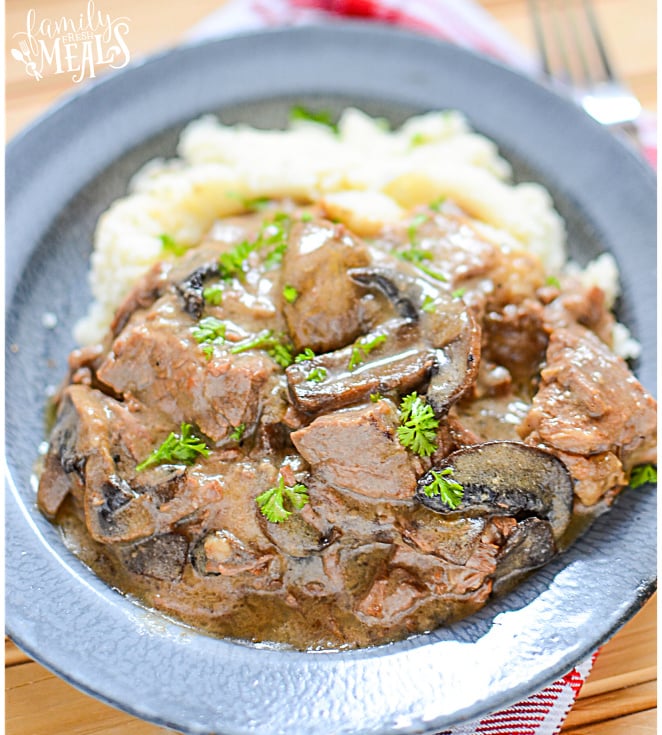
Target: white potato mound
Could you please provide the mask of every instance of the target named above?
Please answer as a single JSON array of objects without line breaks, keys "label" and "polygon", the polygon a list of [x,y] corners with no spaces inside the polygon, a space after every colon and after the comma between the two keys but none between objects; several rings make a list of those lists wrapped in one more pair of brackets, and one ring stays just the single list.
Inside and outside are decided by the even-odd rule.
[{"label": "white potato mound", "polygon": [[[200,241],[216,219],[244,211],[243,200],[259,197],[292,198],[303,203],[322,203],[329,215],[343,222],[360,236],[373,236],[383,224],[403,219],[409,209],[443,197],[453,200],[486,228],[493,240],[538,254],[550,274],[560,274],[565,264],[565,229],[544,187],[532,183],[512,184],[510,165],[500,157],[494,143],[472,131],[462,115],[456,111],[433,112],[411,118],[397,131],[390,131],[380,122],[351,107],[340,118],[337,135],[326,126],[304,120],[294,121],[288,130],[266,131],[243,125],[225,126],[209,115],[188,124],[181,136],[176,160],[152,160],[133,178],[128,195],[114,203],[99,219],[95,234],[90,279],[94,301],[87,316],[76,325],[75,336],[80,344],[100,342],[119,303],[137,280],[155,261],[164,258],[160,236],[166,233],[179,243],[193,245]],[[602,266],[592,272],[607,279],[606,291],[615,299],[618,273]],[[621,344],[627,344],[627,335],[622,335]]]}]

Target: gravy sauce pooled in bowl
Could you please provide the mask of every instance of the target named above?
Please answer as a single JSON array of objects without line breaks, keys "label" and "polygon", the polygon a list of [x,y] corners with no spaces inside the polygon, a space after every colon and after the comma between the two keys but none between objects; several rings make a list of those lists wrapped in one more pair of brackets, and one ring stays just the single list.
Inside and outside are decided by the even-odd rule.
[{"label": "gravy sauce pooled in bowl", "polygon": [[299,649],[366,646],[404,638],[470,614],[567,547],[590,519],[606,509],[619,491],[654,474],[656,404],[625,364],[639,347],[610,312],[618,291],[614,260],[605,254],[582,270],[564,259],[562,223],[541,186],[509,182],[509,168],[490,141],[471,132],[458,112],[433,113],[413,118],[394,133],[356,110],[345,111],[336,130],[302,117],[286,132],[224,127],[209,117],[192,123],[181,136],[179,160],[151,162],[134,180],[131,193],[100,218],[92,260],[92,287],[97,300],[76,330],[83,347],[71,354],[69,377],[57,396],[57,414],[39,485],[39,508],[61,526],[68,545],[107,582],[152,607],[218,636],[289,644]]}]

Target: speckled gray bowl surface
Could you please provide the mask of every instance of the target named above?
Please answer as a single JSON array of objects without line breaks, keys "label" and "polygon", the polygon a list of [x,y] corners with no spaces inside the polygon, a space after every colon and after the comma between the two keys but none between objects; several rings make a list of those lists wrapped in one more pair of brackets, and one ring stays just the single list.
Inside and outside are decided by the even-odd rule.
[{"label": "speckled gray bowl surface", "polygon": [[[518,75],[454,47],[393,30],[359,25],[334,27],[284,30],[178,49],[112,75],[68,100],[11,142],[6,159],[7,188],[6,515],[6,616],[9,635],[32,656],[83,690],[139,716],[190,733],[340,735],[352,733],[429,733],[507,705],[553,681],[601,644],[641,606],[655,586],[656,497],[652,486],[626,492],[574,547],[506,597],[492,602],[480,613],[453,626],[391,645],[341,653],[305,653],[275,650],[210,638],[147,611],[102,583],[63,546],[57,531],[36,511],[31,472],[43,436],[46,392],[64,376],[73,322],[83,314],[90,299],[86,278],[93,228],[100,213],[125,191],[129,177],[150,157],[172,154],[181,125],[202,113],[219,112],[225,122],[245,121],[264,127],[284,125],[290,105],[304,103],[339,110],[351,103],[398,124],[412,113],[439,108],[460,108],[479,131],[495,139],[520,178],[545,183],[568,222],[571,254],[582,262],[606,249],[618,258],[624,290],[619,312],[644,347],[636,372],[651,392],[655,387],[655,277],[656,209],[654,176],[644,163],[572,105]],[[56,314],[56,328],[45,328],[43,314]]]}]

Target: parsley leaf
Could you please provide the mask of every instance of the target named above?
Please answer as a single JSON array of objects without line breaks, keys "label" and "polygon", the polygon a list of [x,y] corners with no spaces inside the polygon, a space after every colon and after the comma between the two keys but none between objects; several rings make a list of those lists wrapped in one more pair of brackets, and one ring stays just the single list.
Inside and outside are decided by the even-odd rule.
[{"label": "parsley leaf", "polygon": [[424,312],[430,313],[434,313],[435,309],[434,299],[430,295],[426,295],[423,301],[421,308]]},{"label": "parsley leaf", "polygon": [[428,213],[419,213],[413,217],[407,229],[408,236],[409,240],[412,245],[416,244],[418,233],[419,228],[428,220]]},{"label": "parsley leaf", "polygon": [[321,382],[326,378],[327,374],[327,369],[323,367],[319,366],[314,368],[310,372],[306,377],[306,380],[312,382]]},{"label": "parsley leaf", "polygon": [[287,242],[281,242],[274,246],[274,247],[267,255],[264,262],[264,265],[267,270],[271,270],[281,264],[283,259],[284,254],[287,248]]},{"label": "parsley leaf", "polygon": [[401,424],[396,431],[401,444],[420,456],[426,457],[432,454],[438,447],[435,443],[436,431],[440,423],[435,417],[432,407],[424,402],[424,399],[413,392],[403,398],[400,406],[401,416]]},{"label": "parsley leaf", "polygon": [[217,306],[222,304],[223,298],[223,288],[220,283],[211,285],[203,289],[203,297],[207,303]]},{"label": "parsley leaf", "polygon": [[284,521],[292,515],[292,511],[286,509],[284,503],[286,499],[297,510],[303,508],[309,501],[308,489],[305,485],[298,483],[293,486],[287,486],[284,479],[281,475],[277,486],[273,487],[256,497],[256,502],[262,513],[270,522],[276,523]]},{"label": "parsley leaf", "polygon": [[298,290],[294,287],[290,285],[284,285],[282,293],[284,298],[288,303],[293,304],[297,299],[299,295]]},{"label": "parsley leaf", "polygon": [[441,196],[429,203],[428,208],[434,212],[439,212],[445,200],[445,197]]},{"label": "parsley leaf", "polygon": [[288,346],[280,342],[276,342],[270,350],[268,350],[269,354],[281,367],[286,368],[292,364],[293,360],[292,352]]},{"label": "parsley leaf", "polygon": [[459,507],[464,496],[464,488],[461,484],[450,478],[454,468],[448,467],[440,471],[431,470],[433,481],[423,487],[423,491],[428,497],[439,496],[443,502],[453,510]]},{"label": "parsley leaf", "polygon": [[546,285],[554,287],[554,288],[561,289],[561,284],[557,276],[549,275],[551,276],[548,276],[545,282]]},{"label": "parsley leaf", "polygon": [[268,205],[271,201],[269,197],[262,196],[243,200],[243,204],[249,211],[253,211],[255,212],[264,210]]},{"label": "parsley leaf", "polygon": [[227,197],[238,200],[246,210],[255,212],[264,210],[271,200],[269,197],[263,196],[249,198],[245,198],[237,192],[233,191],[225,191],[226,198]]},{"label": "parsley leaf", "polygon": [[273,359],[280,365],[285,368],[292,364],[293,358],[291,350],[287,345],[283,343],[279,337],[274,335],[272,330],[265,330],[252,338],[238,343],[230,350],[231,354],[237,354],[252,349],[265,349]]},{"label": "parsley leaf", "polygon": [[338,134],[338,124],[333,122],[333,118],[331,112],[327,110],[319,110],[315,111],[300,105],[290,108],[290,121],[303,120],[323,125],[330,128],[334,133]]},{"label": "parsley leaf", "polygon": [[246,261],[250,254],[257,249],[259,241],[251,242],[247,241],[243,241],[230,250],[225,252],[220,255],[218,260],[219,266],[219,270],[221,277],[227,280],[235,277],[242,278],[245,270]]},{"label": "parsley leaf", "polygon": [[370,394],[370,398],[371,402],[376,403],[380,400],[382,400],[383,396],[378,392]]},{"label": "parsley leaf", "polygon": [[164,442],[147,457],[144,461],[137,465],[136,472],[140,472],[149,467],[165,463],[173,463],[190,465],[194,463],[199,455],[208,456],[210,451],[203,440],[192,434],[192,425],[182,422],[179,436],[172,431]]},{"label": "parsley leaf", "polygon": [[187,252],[188,248],[187,246],[176,242],[169,234],[160,234],[159,238],[162,244],[162,251],[172,254],[178,257]]},{"label": "parsley leaf", "polygon": [[348,366],[348,370],[353,370],[365,361],[370,352],[386,341],[386,335],[378,335],[370,340],[366,337],[360,338],[353,346]]},{"label": "parsley leaf", "polygon": [[233,430],[228,437],[232,440],[239,442],[242,440],[244,433],[246,429],[246,423],[242,423],[233,429]]},{"label": "parsley leaf", "polygon": [[456,298],[458,299],[463,297],[466,292],[466,288],[462,287],[455,290],[451,293],[452,298]]},{"label": "parsley leaf", "polygon": [[631,473],[629,484],[631,488],[637,488],[648,483],[657,483],[657,476],[656,467],[651,464],[647,464],[634,467]]},{"label": "parsley leaf", "polygon": [[295,363],[299,363],[310,360],[314,359],[316,355],[311,348],[307,347],[304,351],[296,356],[294,360]]},{"label": "parsley leaf", "polygon": [[448,279],[442,274],[426,265],[424,261],[429,261],[433,259],[433,254],[427,250],[412,247],[410,249],[397,252],[396,256],[401,259],[412,263],[418,268],[432,278],[445,283]]},{"label": "parsley leaf", "polygon": [[199,343],[211,342],[217,340],[223,341],[226,333],[226,324],[222,321],[212,316],[208,316],[200,320],[196,326],[191,329],[192,334],[195,340]]},{"label": "parsley leaf", "polygon": [[427,143],[428,139],[426,135],[421,132],[416,132],[412,137],[410,141],[410,147],[413,148],[418,147]]}]

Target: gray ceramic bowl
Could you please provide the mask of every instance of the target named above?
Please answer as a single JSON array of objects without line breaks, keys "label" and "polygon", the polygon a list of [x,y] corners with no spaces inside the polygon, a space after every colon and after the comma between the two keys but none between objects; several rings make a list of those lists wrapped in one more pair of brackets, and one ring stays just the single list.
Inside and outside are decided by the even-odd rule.
[{"label": "gray ceramic bowl", "polygon": [[[283,125],[291,103],[308,102],[338,110],[351,103],[397,124],[414,112],[447,107],[462,109],[476,128],[496,140],[520,177],[545,183],[569,224],[571,253],[582,262],[607,248],[619,261],[624,288],[620,313],[644,347],[636,372],[651,391],[655,382],[655,180],[648,167],[570,104],[512,72],[456,48],[395,30],[350,25],[272,32],[175,50],[108,77],[61,105],[11,142],[7,154],[7,371],[6,616],[9,633],[29,654],[81,689],[141,717],[191,733],[300,733],[307,735],[362,733],[429,733],[507,705],[553,681],[606,640],[652,594],[655,574],[655,494],[651,487],[629,492],[570,550],[513,592],[462,623],[391,645],[343,653],[303,653],[275,650],[209,638],[151,613],[107,587],[63,547],[57,531],[37,512],[31,474],[39,443],[43,440],[46,391],[63,377],[73,322],[83,314],[90,298],[85,279],[93,229],[98,215],[123,192],[132,173],[150,157],[173,154],[178,129],[198,114],[219,110],[225,122],[247,121],[263,127]],[[55,329],[42,326],[45,312],[58,316]]]}]

